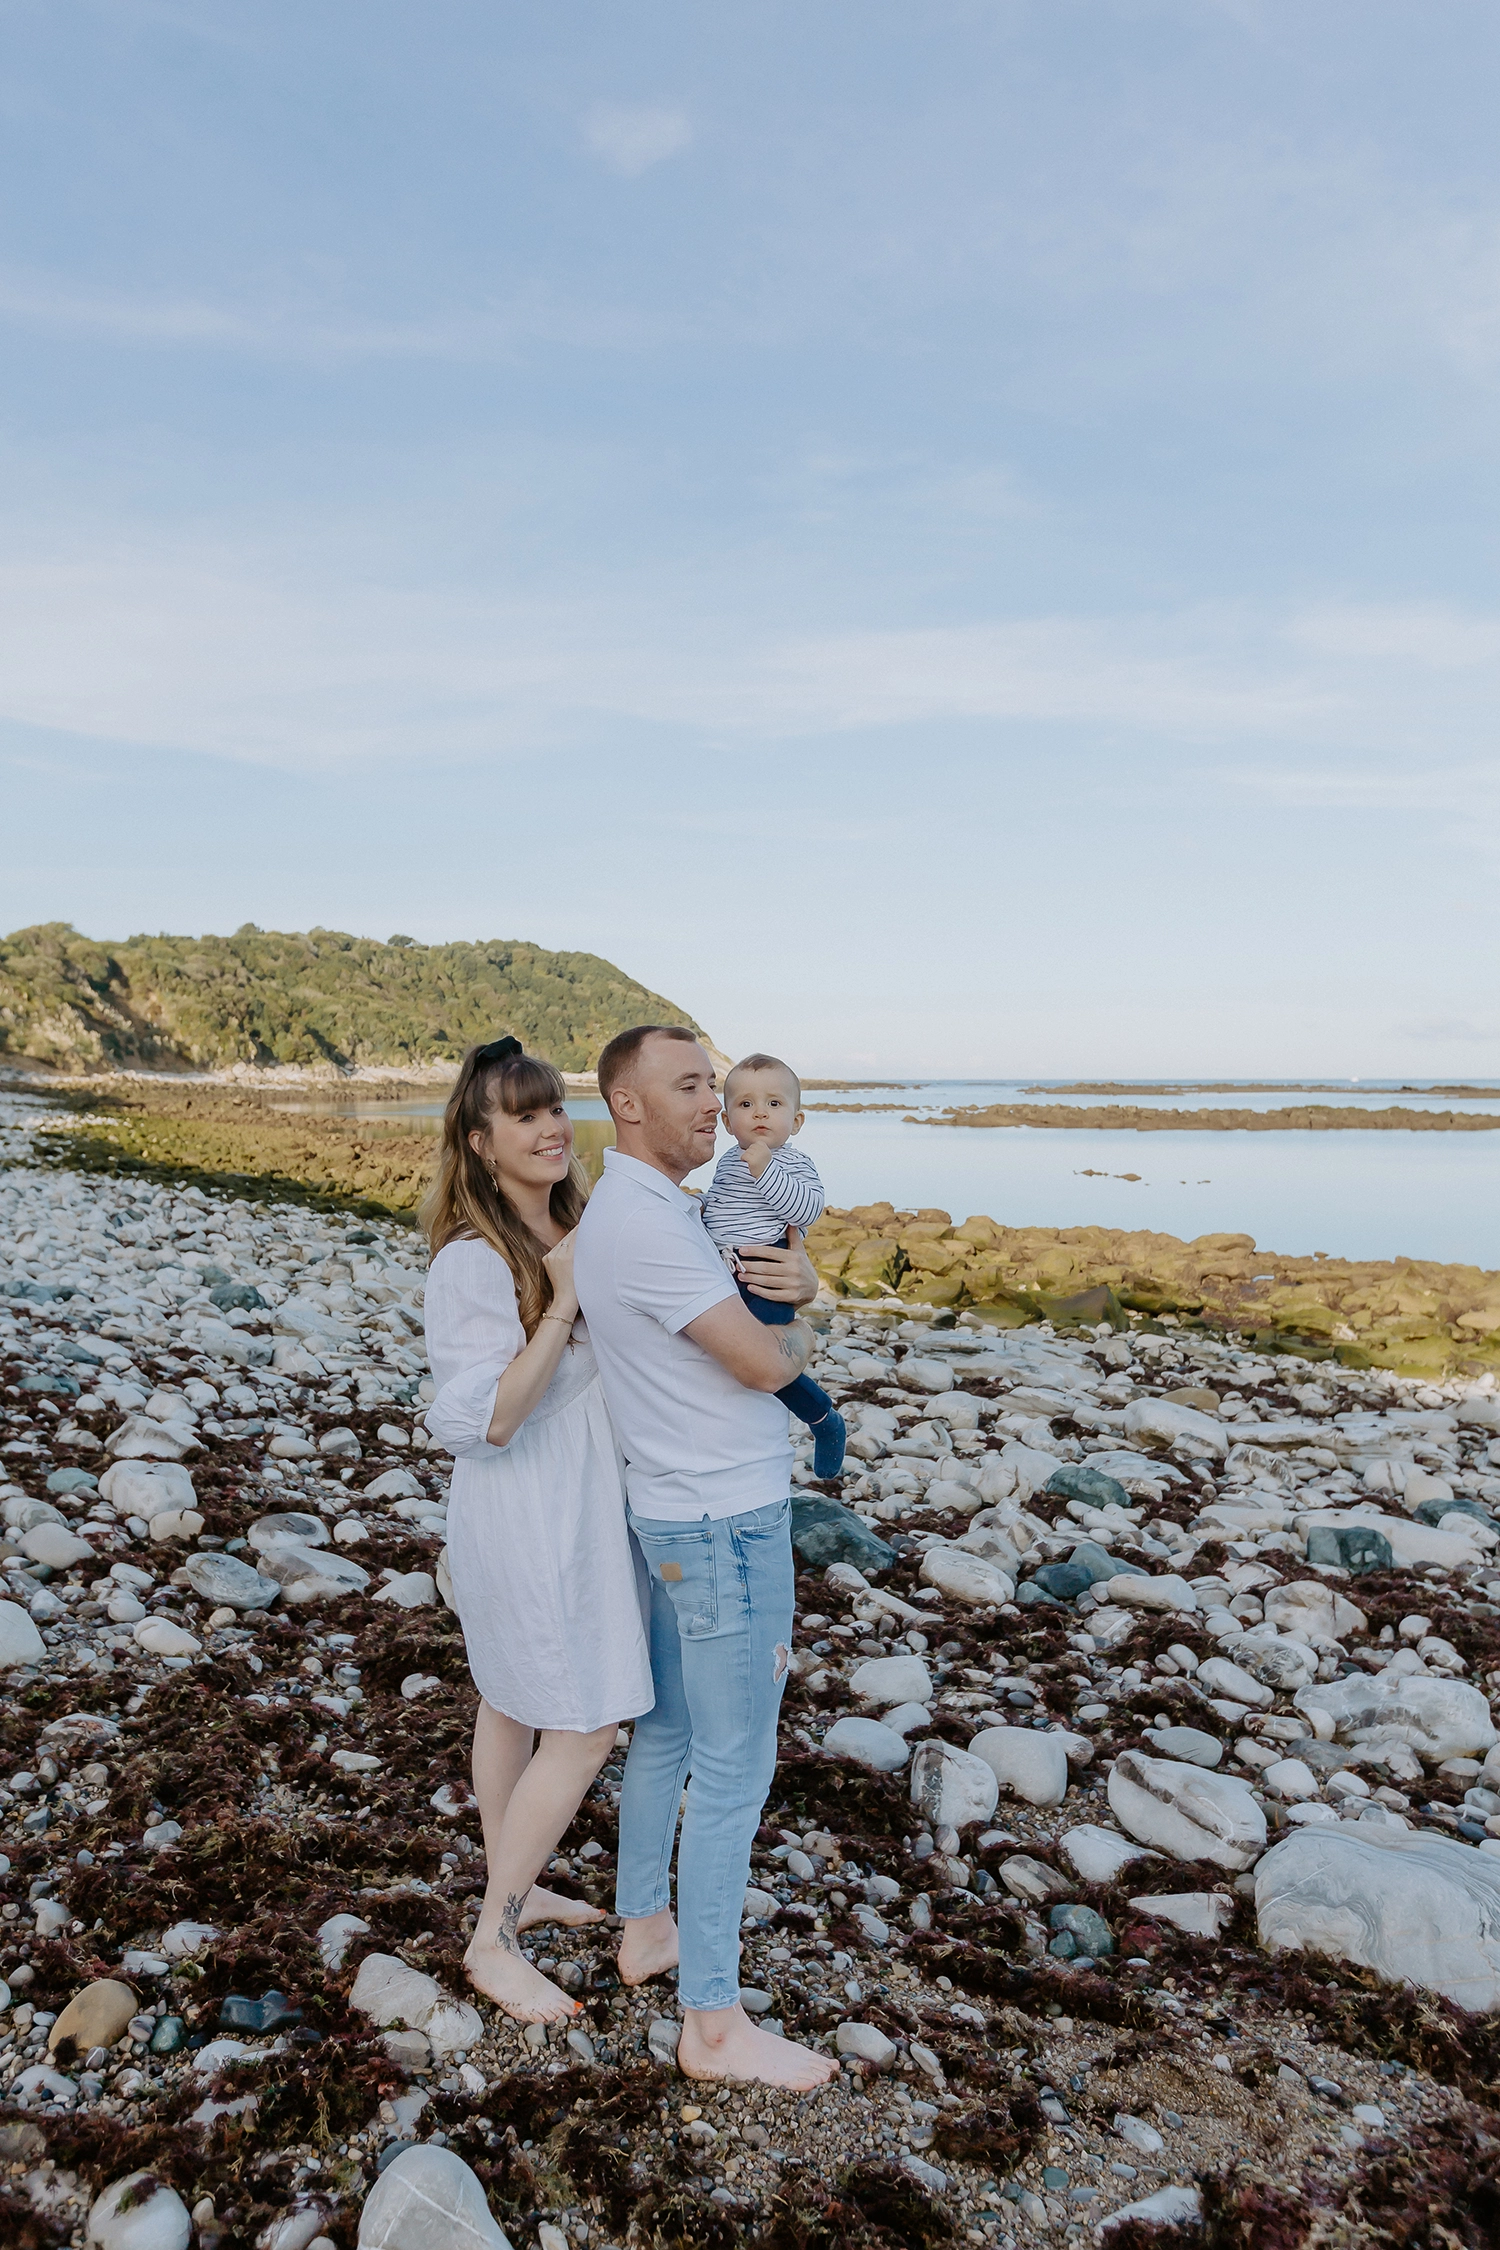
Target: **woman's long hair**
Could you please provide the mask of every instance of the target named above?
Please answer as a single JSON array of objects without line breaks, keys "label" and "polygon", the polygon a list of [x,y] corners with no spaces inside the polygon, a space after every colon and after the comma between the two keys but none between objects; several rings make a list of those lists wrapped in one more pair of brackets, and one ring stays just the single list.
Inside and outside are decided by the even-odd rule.
[{"label": "woman's long hair", "polygon": [[[543,1264],[545,1249],[507,1199],[482,1157],[469,1145],[471,1132],[487,1133],[492,1114],[499,1108],[513,1116],[551,1107],[565,1098],[564,1080],[551,1064],[516,1051],[500,1059],[485,1059],[486,1049],[474,1046],[466,1055],[445,1112],[439,1168],[419,1213],[433,1255],[454,1239],[482,1238],[504,1258],[514,1278],[520,1320],[529,1341],[553,1301],[552,1281]],[[589,1183],[577,1156],[572,1157],[567,1175],[553,1186],[548,1204],[553,1218],[565,1230],[577,1225],[587,1200]]]}]

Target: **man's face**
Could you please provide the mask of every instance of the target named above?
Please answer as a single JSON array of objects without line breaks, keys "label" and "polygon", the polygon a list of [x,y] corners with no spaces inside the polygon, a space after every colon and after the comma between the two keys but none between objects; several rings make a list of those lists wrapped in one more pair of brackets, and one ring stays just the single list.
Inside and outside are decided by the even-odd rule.
[{"label": "man's face", "polygon": [[630,1085],[618,1089],[615,1097],[617,1141],[624,1152],[641,1155],[678,1180],[713,1158],[720,1107],[712,1062],[700,1044],[653,1035],[640,1048]]}]

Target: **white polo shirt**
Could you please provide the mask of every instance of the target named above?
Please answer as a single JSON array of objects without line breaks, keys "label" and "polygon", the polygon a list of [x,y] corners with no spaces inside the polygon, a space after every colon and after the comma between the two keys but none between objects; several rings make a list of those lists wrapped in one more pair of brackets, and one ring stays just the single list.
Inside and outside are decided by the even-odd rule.
[{"label": "white polo shirt", "polygon": [[792,1461],[787,1410],[774,1395],[745,1388],[682,1330],[701,1314],[738,1292],[703,1224],[698,1202],[652,1166],[611,1149],[579,1227],[574,1266],[576,1285],[619,1445],[626,1461],[628,1502],[641,1518],[687,1521],[727,1517],[778,1502],[788,1496]]}]

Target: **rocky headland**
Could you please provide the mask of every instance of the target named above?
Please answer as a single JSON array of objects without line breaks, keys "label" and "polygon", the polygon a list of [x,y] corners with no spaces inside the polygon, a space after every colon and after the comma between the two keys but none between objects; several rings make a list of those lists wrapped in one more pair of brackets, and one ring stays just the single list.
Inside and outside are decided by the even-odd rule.
[{"label": "rocky headland", "polygon": [[1240,1109],[1162,1109],[1112,1103],[1089,1108],[1057,1103],[1020,1102],[952,1107],[935,1116],[910,1117],[909,1122],[952,1127],[1027,1127],[1042,1129],[1187,1132],[1214,1131],[1500,1131],[1500,1112],[1430,1111],[1391,1105],[1378,1110],[1324,1105],[1291,1105],[1268,1110]]},{"label": "rocky headland", "polygon": [[1186,1241],[1161,1233],[1091,1227],[1013,1229],[981,1215],[957,1223],[942,1209],[903,1210],[881,1203],[827,1211],[809,1235],[808,1248],[829,1288],[840,1298],[965,1310],[1004,1328],[1048,1318],[1074,1328],[1108,1320],[1124,1328],[1134,1314],[1189,1329],[1218,1331],[1270,1352],[1290,1350],[1318,1359],[1417,1373],[1481,1373],[1500,1369],[1500,1274],[1480,1268],[1414,1260],[1352,1261],[1323,1256],[1290,1257],[1259,1249],[1250,1235],[1218,1233]]},{"label": "rocky headland", "polygon": [[13,1064],[99,1072],[139,1069],[180,1073],[285,1067],[342,1075],[358,1068],[453,1069],[468,1046],[508,1029],[567,1071],[588,1069],[613,1033],[641,1020],[693,1024],[686,1012],[595,955],[555,951],[514,940],[424,946],[399,933],[383,943],[336,931],[271,932],[249,923],[229,936],[137,936],[118,944],[95,941],[59,922],[0,937],[0,1057]]},{"label": "rocky headland", "polygon": [[[89,1171],[51,1162],[40,1103],[10,1099],[0,1146],[0,2235],[24,2249],[443,2250],[450,2244],[794,2250],[1178,2241],[1252,2249],[1494,2240],[1500,2128],[1493,2106],[1500,1958],[1500,1406],[1491,1374],[1431,1382],[1248,1345],[1172,1312],[988,1319],[981,1310],[830,1296],[815,1374],[839,1397],[852,1437],[840,1488],[796,1470],[797,1615],[777,1777],[744,1902],[744,2004],[841,2058],[838,2079],[807,2101],[682,2081],[670,1988],[619,1989],[611,1925],[537,1931],[535,1954],[582,2003],[572,2028],[522,2034],[463,1988],[460,1958],[484,1879],[465,1756],[475,1703],[445,1585],[445,1466],[423,1429],[422,1262],[410,1226],[250,1183],[205,1187],[148,1165]],[[604,1769],[547,1879],[608,1911],[620,1767]],[[887,1236],[866,1213],[834,1215],[871,1241],[979,1245],[932,1213]]]}]

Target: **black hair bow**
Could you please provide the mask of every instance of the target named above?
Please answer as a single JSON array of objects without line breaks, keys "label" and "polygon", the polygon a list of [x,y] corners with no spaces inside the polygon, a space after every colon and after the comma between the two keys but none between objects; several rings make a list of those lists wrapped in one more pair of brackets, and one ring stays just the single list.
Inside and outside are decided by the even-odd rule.
[{"label": "black hair bow", "polygon": [[512,1035],[505,1035],[477,1049],[475,1059],[479,1065],[506,1060],[514,1056],[521,1056],[524,1050],[520,1041]]}]

